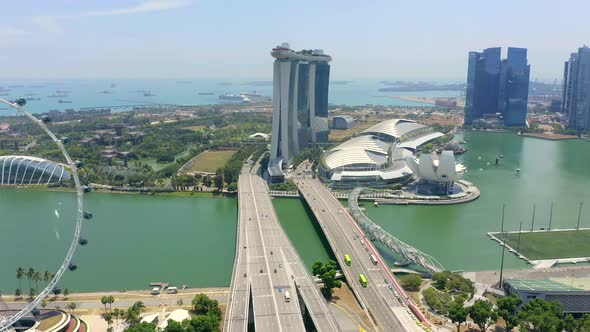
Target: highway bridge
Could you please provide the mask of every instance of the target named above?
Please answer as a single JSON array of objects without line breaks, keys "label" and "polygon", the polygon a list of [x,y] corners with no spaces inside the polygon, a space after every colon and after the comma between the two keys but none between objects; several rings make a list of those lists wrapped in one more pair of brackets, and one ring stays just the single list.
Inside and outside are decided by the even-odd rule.
[{"label": "highway bridge", "polygon": [[284,332],[291,331],[305,331],[303,312],[308,312],[317,331],[340,331],[340,328],[327,303],[278,221],[265,182],[252,169],[257,170],[249,162],[244,165],[239,180],[238,202],[239,206],[238,231],[236,254],[224,327],[224,331],[248,331],[249,312],[252,311],[255,330]]},{"label": "highway bridge", "polygon": [[[379,330],[384,331],[424,331],[416,323],[414,317],[426,322],[422,315],[411,302],[398,283],[369,239],[365,237],[361,229],[340,203],[320,181],[307,176],[294,178],[302,196],[310,207],[313,212],[337,258],[340,266],[356,296],[363,307],[368,310],[375,321]],[[368,284],[364,288],[359,281],[360,274],[365,274]],[[350,267],[346,263],[344,257],[347,253],[352,261]],[[376,261],[371,259],[372,254]]]}]

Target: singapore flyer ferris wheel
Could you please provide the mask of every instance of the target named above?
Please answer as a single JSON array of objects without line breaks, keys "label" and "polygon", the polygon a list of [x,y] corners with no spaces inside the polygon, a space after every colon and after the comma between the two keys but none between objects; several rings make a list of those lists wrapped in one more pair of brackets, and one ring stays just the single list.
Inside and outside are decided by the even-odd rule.
[{"label": "singapore flyer ferris wheel", "polygon": [[[22,310],[8,316],[3,316],[0,311],[0,332],[10,331],[12,325],[25,316],[36,310],[43,300],[52,293],[55,294],[59,293],[58,283],[64,274],[69,271],[75,271],[78,267],[72,260],[78,246],[83,246],[87,244],[88,240],[82,237],[82,226],[85,221],[92,219],[92,214],[84,210],[84,203],[83,199],[84,193],[88,192],[89,188],[81,184],[77,169],[83,166],[82,162],[72,160],[64,145],[68,140],[64,138],[60,139],[48,128],[47,124],[51,122],[51,118],[47,116],[43,116],[39,119],[27,112],[23,107],[26,103],[26,99],[19,99],[13,102],[2,99],[0,99],[0,104],[4,104],[17,112],[17,114],[27,118],[42,129],[51,139],[57,146],[65,159],[68,170],[75,185],[76,205],[76,219],[74,225],[74,230],[72,240],[68,250],[60,266],[44,289],[38,293],[36,297],[22,308]],[[0,261],[0,267],[3,268],[1,263]]]}]

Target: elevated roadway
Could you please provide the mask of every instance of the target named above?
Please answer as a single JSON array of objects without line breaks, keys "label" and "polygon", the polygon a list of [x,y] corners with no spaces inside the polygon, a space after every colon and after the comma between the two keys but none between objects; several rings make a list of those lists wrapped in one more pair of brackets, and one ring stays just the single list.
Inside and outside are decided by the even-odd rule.
[{"label": "elevated roadway", "polygon": [[[284,232],[277,218],[264,180],[250,170],[251,164],[245,164],[240,175],[238,185],[239,216],[236,256],[225,323],[225,331],[247,331],[249,307],[252,306],[254,326],[257,331],[305,331],[302,312],[304,307],[299,305],[301,299],[318,331],[340,331],[338,324],[327,303],[316,284]],[[288,291],[290,300],[284,296]]]},{"label": "elevated roadway", "polygon": [[[299,177],[294,179],[303,197],[307,202],[317,219],[352,289],[364,308],[368,310],[380,331],[423,331],[415,322],[414,314],[410,314],[408,304],[412,305],[377,251],[372,244],[364,235],[360,228],[329,190],[317,179]],[[360,274],[364,274],[368,282],[366,287],[362,286],[359,280]],[[351,256],[352,266],[347,266],[344,259],[345,253]],[[371,260],[371,255],[375,256],[375,261]]]}]

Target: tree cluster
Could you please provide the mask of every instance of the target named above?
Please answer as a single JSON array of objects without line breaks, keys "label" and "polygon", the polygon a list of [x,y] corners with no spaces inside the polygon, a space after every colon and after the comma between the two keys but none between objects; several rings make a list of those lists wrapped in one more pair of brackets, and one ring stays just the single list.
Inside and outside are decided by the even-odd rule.
[{"label": "tree cluster", "polygon": [[448,292],[454,295],[460,295],[464,296],[468,299],[472,298],[475,292],[475,288],[472,281],[458,274],[447,271],[441,271],[443,272],[433,273],[432,278],[433,286],[439,290]]},{"label": "tree cluster", "polygon": [[[167,327],[162,331],[167,332],[216,332],[221,331],[220,327],[221,317],[221,311],[219,307],[218,301],[209,298],[203,294],[197,294],[192,301],[192,309],[193,317],[182,322],[176,322],[169,319]],[[129,327],[124,331],[131,332],[156,332],[156,325],[149,323],[140,323],[137,321],[133,320],[133,324],[129,321],[125,320],[129,323]],[[137,308],[131,307],[127,311],[137,312]]]},{"label": "tree cluster", "polygon": [[333,259],[324,264],[320,261],[315,262],[312,266],[312,273],[317,276],[322,280],[323,284],[321,291],[325,298],[329,300],[332,298],[333,288],[339,288],[342,286],[342,282],[340,280],[336,280],[336,274],[338,269],[338,265]]},{"label": "tree cluster", "polygon": [[398,280],[403,288],[406,290],[411,291],[419,291],[422,283],[422,276],[413,274],[409,274],[399,277]]}]

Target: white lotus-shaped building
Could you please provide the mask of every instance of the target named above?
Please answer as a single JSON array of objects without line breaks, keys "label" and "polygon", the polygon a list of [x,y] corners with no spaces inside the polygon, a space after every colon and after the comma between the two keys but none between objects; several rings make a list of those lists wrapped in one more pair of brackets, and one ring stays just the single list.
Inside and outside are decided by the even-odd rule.
[{"label": "white lotus-shaped building", "polygon": [[418,160],[410,156],[406,157],[406,162],[415,175],[422,180],[440,183],[451,183],[462,178],[466,170],[465,166],[456,162],[453,151],[444,150],[438,158],[435,154],[422,154]]}]

